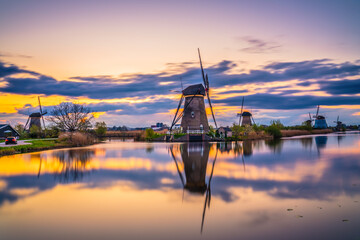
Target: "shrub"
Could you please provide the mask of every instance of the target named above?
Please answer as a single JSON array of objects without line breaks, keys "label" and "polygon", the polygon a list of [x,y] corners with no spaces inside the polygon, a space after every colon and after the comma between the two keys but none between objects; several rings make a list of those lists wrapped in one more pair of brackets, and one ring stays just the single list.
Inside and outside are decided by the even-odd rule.
[{"label": "shrub", "polygon": [[31,138],[38,138],[42,135],[41,134],[40,128],[35,125],[32,125],[30,129],[29,134]]},{"label": "shrub", "polygon": [[95,139],[92,135],[80,132],[71,132],[69,133],[61,133],[59,136],[59,141],[63,142],[72,146],[83,146],[95,143]]},{"label": "shrub", "polygon": [[97,136],[104,136],[106,134],[107,128],[106,123],[104,122],[96,122],[95,125],[95,132]]},{"label": "shrub", "polygon": [[244,130],[244,127],[241,127],[241,126],[234,123],[232,127],[231,128],[233,135],[233,136],[235,139],[240,137],[242,132],[244,132],[245,128]]},{"label": "shrub", "polygon": [[274,137],[272,138],[281,138],[282,136],[280,129],[275,125],[272,125],[270,126],[265,129],[266,130],[264,131],[272,136]]}]

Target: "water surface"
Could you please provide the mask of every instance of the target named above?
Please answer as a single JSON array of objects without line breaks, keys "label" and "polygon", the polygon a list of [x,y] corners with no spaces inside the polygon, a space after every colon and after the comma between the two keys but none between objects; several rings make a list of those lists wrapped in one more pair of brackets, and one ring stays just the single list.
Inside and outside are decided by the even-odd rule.
[{"label": "water surface", "polygon": [[360,239],[360,134],[354,133],[311,136],[286,139],[278,141],[250,141],[235,143],[145,143],[125,141],[112,141],[84,148],[55,150],[10,156],[0,158],[0,239],[192,239]]}]

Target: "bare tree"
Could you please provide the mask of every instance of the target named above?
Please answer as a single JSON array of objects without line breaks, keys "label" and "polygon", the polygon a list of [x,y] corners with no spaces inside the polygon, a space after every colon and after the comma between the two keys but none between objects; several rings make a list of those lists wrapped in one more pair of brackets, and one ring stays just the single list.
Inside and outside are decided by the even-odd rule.
[{"label": "bare tree", "polygon": [[55,124],[60,130],[72,132],[77,131],[84,131],[88,130],[91,126],[91,122],[94,118],[91,112],[90,108],[86,107],[85,105],[68,102],[64,102],[54,107],[54,108],[50,113],[50,115],[47,119],[51,122]]}]

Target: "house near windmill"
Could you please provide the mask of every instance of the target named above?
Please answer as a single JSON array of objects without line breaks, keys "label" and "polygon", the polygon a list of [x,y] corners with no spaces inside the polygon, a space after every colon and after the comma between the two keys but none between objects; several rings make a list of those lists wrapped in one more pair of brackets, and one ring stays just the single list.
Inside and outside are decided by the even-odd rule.
[{"label": "house near windmill", "polygon": [[318,104],[316,115],[313,116],[315,120],[315,122],[313,128],[316,129],[326,129],[328,127],[325,117],[323,115],[319,115],[320,104],[319,106]]},{"label": "house near windmill", "polygon": [[[207,116],[206,111],[205,102],[204,98],[207,97],[210,108],[214,122],[217,129],[217,125],[213,109],[211,103],[209,90],[210,90],[208,75],[204,71],[202,64],[200,53],[200,50],[198,49],[201,70],[203,82],[203,84],[197,84],[189,86],[183,90],[177,109],[170,128],[170,134],[175,125],[181,120],[181,128],[183,133],[187,133],[188,141],[204,141],[206,137],[206,133],[209,132],[209,125]],[[184,102],[184,106],[181,112],[180,109]]]},{"label": "house near windmill", "polygon": [[20,135],[10,124],[0,124],[0,139],[4,139],[9,136],[12,136],[17,138],[21,136]]},{"label": "house near windmill", "polygon": [[239,125],[242,126],[248,125],[253,126],[251,125],[255,124],[255,122],[253,118],[251,113],[248,111],[243,111],[244,101],[244,96],[242,100],[241,112],[236,115],[239,117]]},{"label": "house near windmill", "polygon": [[42,119],[44,129],[45,127],[45,122],[43,117],[46,113],[47,115],[47,111],[43,112],[42,109],[41,103],[40,101],[40,97],[38,97],[39,107],[40,112],[35,112],[30,114],[24,128],[26,130],[30,130],[32,126],[37,126],[41,131],[42,127],[41,121]]}]

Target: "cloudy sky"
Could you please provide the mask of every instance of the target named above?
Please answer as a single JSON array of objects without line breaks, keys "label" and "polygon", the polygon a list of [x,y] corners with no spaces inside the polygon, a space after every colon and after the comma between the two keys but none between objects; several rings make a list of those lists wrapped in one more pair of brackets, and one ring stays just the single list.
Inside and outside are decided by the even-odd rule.
[{"label": "cloudy sky", "polygon": [[327,117],[328,124],[333,125],[338,115],[343,122],[350,124],[360,124],[360,43],[360,2],[355,0],[280,1],[112,1],[84,1],[0,0],[0,123],[25,123],[28,114],[38,109],[37,96],[41,96],[43,106],[47,109],[64,101],[71,101],[88,104],[98,117],[97,121],[104,121],[109,125],[148,126],[157,122],[170,123],[180,96],[171,90],[181,90],[181,78],[184,87],[202,82],[197,53],[197,47],[201,49],[204,66],[209,78],[215,115],[220,125],[230,125],[237,120],[236,113],[240,111],[242,97],[245,96],[245,108],[253,112],[255,121],[261,124],[267,124],[275,118],[288,125],[296,125],[307,119],[309,112],[315,113],[317,104],[321,105],[320,112]]}]

